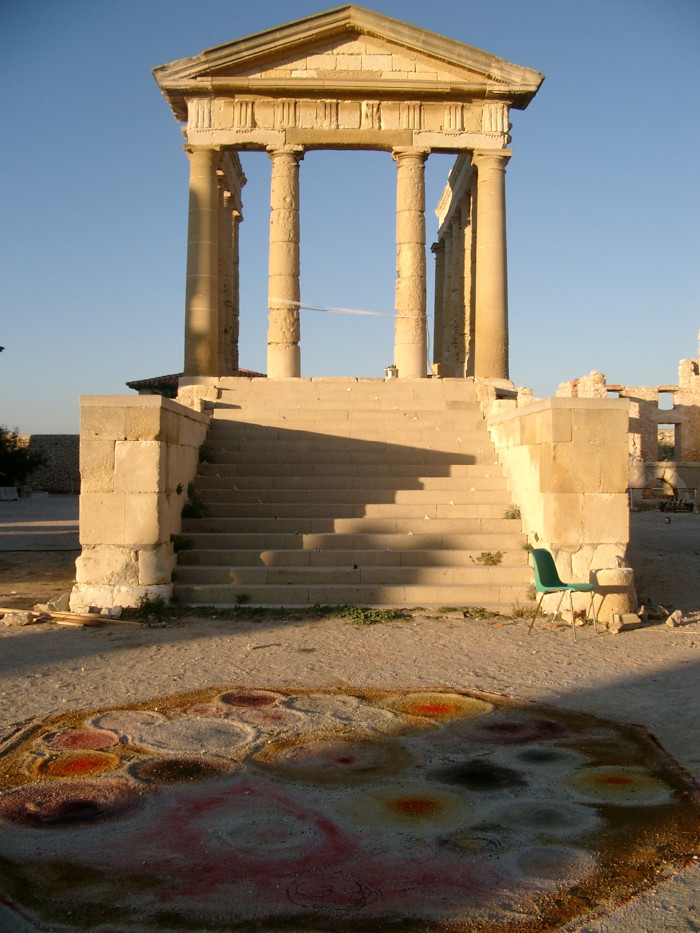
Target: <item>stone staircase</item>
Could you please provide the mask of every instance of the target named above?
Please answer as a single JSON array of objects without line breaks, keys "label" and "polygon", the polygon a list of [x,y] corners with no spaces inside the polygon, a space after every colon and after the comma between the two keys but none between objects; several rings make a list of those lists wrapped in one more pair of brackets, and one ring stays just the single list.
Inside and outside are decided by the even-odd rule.
[{"label": "stone staircase", "polygon": [[202,462],[194,483],[196,499],[206,507],[206,517],[184,519],[176,573],[175,596],[189,605],[263,605],[291,607],[312,605],[477,606],[506,610],[526,601],[531,579],[520,520],[505,518],[511,499],[470,380],[389,380],[321,379],[276,380],[232,378],[222,379]]}]

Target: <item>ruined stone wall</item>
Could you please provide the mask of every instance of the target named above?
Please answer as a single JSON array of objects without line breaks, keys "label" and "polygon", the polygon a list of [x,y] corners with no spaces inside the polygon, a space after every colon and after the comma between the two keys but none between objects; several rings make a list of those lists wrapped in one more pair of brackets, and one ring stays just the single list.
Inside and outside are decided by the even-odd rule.
[{"label": "ruined stone wall", "polygon": [[[644,490],[657,479],[662,479],[676,489],[700,489],[700,359],[684,359],[679,362],[678,384],[655,386],[629,386],[617,384],[608,384],[603,374],[593,370],[589,375],[560,385],[557,394],[557,398],[604,398],[613,395],[629,401],[628,443],[629,447],[629,485],[633,502],[642,498]],[[664,456],[660,448],[660,441],[669,442],[669,447],[676,447],[671,456]],[[670,400],[672,406],[663,403]]]},{"label": "ruined stone wall", "polygon": [[18,435],[18,440],[34,454],[39,454],[45,458],[45,465],[30,475],[27,485],[34,489],[55,493],[77,494],[80,489],[79,456],[79,436],[60,434],[36,434],[32,435]]},{"label": "ruined stone wall", "polygon": [[182,508],[187,499],[187,488],[197,469],[199,449],[205,438],[210,416],[160,396],[89,396],[81,398],[80,466],[82,483],[80,499],[80,540],[82,552],[76,563],[76,583],[71,598],[71,609],[84,612],[90,605],[101,608],[137,606],[142,598],[170,598],[175,557],[172,536],[180,532]]}]

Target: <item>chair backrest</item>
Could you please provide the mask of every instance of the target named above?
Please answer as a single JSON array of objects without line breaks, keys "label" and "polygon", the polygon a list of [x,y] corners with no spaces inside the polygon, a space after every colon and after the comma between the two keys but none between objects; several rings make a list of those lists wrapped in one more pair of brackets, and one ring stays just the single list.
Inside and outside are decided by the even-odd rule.
[{"label": "chair backrest", "polygon": [[540,591],[547,588],[562,586],[563,584],[559,577],[554,560],[551,553],[547,549],[542,548],[538,549],[532,549],[530,552],[532,556],[534,566],[536,589]]}]

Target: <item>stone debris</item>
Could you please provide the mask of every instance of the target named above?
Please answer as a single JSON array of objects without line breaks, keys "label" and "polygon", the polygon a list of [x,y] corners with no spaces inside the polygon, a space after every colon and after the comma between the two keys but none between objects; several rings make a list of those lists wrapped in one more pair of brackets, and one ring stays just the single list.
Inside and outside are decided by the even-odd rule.
[{"label": "stone debris", "polygon": [[32,624],[40,619],[35,619],[34,615],[31,611],[17,610],[4,611],[2,622],[8,626],[22,626]]},{"label": "stone debris", "polygon": [[642,621],[636,613],[627,612],[629,613],[614,613],[612,619],[608,624],[608,630],[611,634],[615,635],[621,632],[637,629],[643,625]]},{"label": "stone debris", "polygon": [[113,620],[117,620],[121,618],[123,610],[121,606],[113,606],[115,607],[105,608],[101,609],[99,613],[101,616],[105,616]]},{"label": "stone debris", "polygon": [[47,608],[49,612],[68,612],[70,608],[70,592],[66,592],[51,600],[47,604]]},{"label": "stone debris", "polygon": [[676,610],[670,614],[666,620],[665,624],[670,627],[673,628],[680,626],[684,624],[683,616],[681,610]]}]

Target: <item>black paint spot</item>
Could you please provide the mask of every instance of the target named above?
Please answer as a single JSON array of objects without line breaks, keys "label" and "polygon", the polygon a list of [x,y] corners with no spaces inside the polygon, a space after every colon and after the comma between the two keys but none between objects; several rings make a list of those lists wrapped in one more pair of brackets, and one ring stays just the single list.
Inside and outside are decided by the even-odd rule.
[{"label": "black paint spot", "polygon": [[474,759],[463,763],[446,767],[432,772],[431,776],[444,783],[460,786],[472,791],[485,792],[517,788],[525,786],[527,781],[515,770],[478,759]]},{"label": "black paint spot", "polygon": [[156,784],[172,784],[193,782],[215,777],[228,769],[211,762],[196,758],[166,758],[164,759],[151,759],[140,762],[133,767],[132,772],[137,778]]},{"label": "black paint spot", "polygon": [[252,707],[256,708],[276,704],[277,698],[273,695],[265,693],[247,692],[237,692],[235,693],[227,693],[221,697],[222,701],[235,706]]}]

